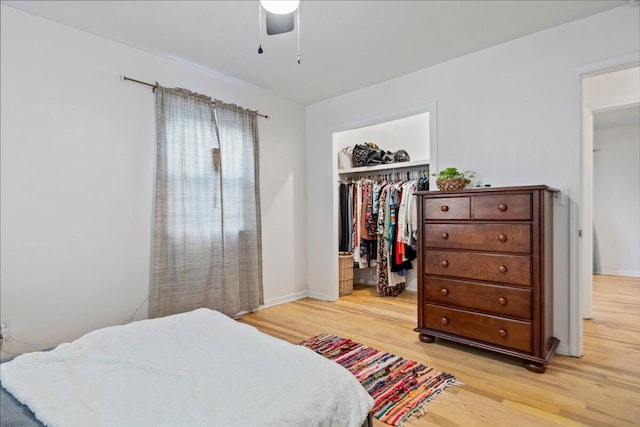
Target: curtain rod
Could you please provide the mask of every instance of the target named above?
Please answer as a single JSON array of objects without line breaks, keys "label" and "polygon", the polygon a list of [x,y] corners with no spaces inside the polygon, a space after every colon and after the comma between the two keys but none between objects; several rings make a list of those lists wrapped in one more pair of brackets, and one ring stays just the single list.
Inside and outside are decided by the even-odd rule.
[{"label": "curtain rod", "polygon": [[[155,82],[155,84],[150,83],[135,79],[128,77],[124,75],[120,75],[121,79],[127,81],[131,81],[139,84],[148,86],[152,88],[154,90],[158,87],[160,86],[158,82]],[[268,119],[271,118],[267,115],[259,114],[256,110],[256,114],[261,117]]]}]

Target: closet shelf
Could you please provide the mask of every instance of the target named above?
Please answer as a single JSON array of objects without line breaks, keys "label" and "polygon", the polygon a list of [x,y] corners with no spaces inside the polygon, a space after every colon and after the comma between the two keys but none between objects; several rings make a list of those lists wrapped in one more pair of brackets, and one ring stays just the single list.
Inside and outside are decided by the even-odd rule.
[{"label": "closet shelf", "polygon": [[392,171],[408,169],[412,169],[421,166],[425,166],[429,165],[429,159],[419,160],[414,161],[385,164],[374,166],[368,166],[351,168],[343,169],[338,169],[338,174],[341,175],[363,173],[374,171]]}]

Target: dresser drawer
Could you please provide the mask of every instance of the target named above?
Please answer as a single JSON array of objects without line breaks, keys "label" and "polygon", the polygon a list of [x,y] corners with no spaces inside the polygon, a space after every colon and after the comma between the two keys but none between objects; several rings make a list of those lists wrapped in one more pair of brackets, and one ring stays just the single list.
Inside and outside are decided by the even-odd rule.
[{"label": "dresser drawer", "polygon": [[436,303],[482,311],[501,315],[526,319],[531,319],[531,289],[521,289],[495,285],[426,277],[423,281],[424,288],[423,292],[425,303]]},{"label": "dresser drawer", "polygon": [[530,254],[532,249],[532,241],[531,224],[424,224],[424,247],[432,247],[454,249],[465,249],[495,252]]},{"label": "dresser drawer", "polygon": [[531,323],[469,312],[426,304],[424,308],[424,327],[501,346],[526,352],[532,352],[532,327]]},{"label": "dresser drawer", "polygon": [[424,250],[424,268],[425,274],[475,279],[481,281],[504,283],[525,286],[531,286],[532,276],[532,267],[531,258],[526,256],[488,254],[482,253],[436,250]]},{"label": "dresser drawer", "polygon": [[455,197],[451,198],[439,197],[437,198],[429,198],[425,199],[423,207],[424,211],[424,218],[434,220],[448,220],[455,219],[459,220],[470,219],[470,197]]},{"label": "dresser drawer", "polygon": [[532,220],[532,194],[492,194],[490,195],[474,196],[474,219],[479,220]]}]

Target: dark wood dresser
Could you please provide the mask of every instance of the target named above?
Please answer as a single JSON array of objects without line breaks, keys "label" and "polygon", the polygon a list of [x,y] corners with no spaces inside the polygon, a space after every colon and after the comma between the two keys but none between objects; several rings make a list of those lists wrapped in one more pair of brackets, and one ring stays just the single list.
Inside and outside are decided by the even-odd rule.
[{"label": "dark wood dresser", "polygon": [[553,239],[552,202],[554,190],[542,185],[533,186],[473,189],[447,192],[433,191],[416,193],[420,228],[418,235],[418,286],[417,331],[422,342],[432,343],[437,337],[524,359],[524,367],[533,372],[543,374],[559,343],[552,333],[553,289],[552,258]]}]

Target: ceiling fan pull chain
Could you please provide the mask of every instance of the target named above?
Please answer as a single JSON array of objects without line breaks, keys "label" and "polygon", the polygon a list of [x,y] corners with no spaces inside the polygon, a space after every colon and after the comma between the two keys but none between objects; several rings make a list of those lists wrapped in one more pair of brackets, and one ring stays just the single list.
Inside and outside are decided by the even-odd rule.
[{"label": "ceiling fan pull chain", "polygon": [[261,45],[262,33],[262,15],[261,10],[262,12],[262,7],[260,4],[260,2],[258,2],[259,12],[259,46],[258,53],[261,54],[264,52],[264,51]]}]

